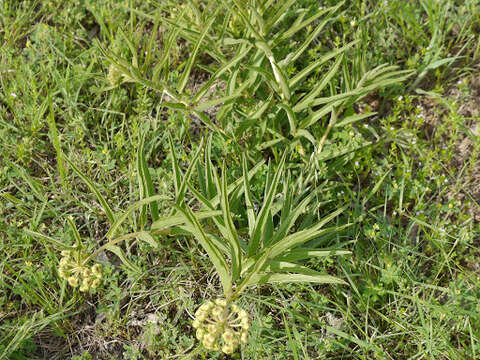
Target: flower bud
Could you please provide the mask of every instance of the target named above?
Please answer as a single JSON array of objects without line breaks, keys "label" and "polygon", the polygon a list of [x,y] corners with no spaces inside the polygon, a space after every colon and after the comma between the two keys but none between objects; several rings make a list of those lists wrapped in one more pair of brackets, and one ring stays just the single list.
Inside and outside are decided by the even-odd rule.
[{"label": "flower bud", "polygon": [[244,309],[240,309],[238,312],[239,318],[242,319],[247,318],[248,320],[248,316],[247,312]]},{"label": "flower bud", "polygon": [[92,271],[88,268],[84,268],[82,272],[82,276],[85,278],[89,278],[92,274]]},{"label": "flower bud", "polygon": [[123,73],[113,64],[111,64],[108,70],[108,72],[107,79],[112,86],[118,85],[121,81]]},{"label": "flower bud", "polygon": [[196,318],[197,320],[198,318],[198,321],[202,322],[207,318],[207,314],[204,312],[202,312],[198,314]]}]

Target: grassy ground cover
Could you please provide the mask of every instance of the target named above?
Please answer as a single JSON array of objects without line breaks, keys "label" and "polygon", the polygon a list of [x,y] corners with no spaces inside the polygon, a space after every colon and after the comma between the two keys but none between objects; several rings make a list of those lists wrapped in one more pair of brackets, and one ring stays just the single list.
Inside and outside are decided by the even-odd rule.
[{"label": "grassy ground cover", "polygon": [[[109,0],[30,1],[0,0],[0,341],[0,359],[480,359],[480,140],[480,5],[477,0],[338,1],[214,0],[169,1]],[[220,349],[208,349],[197,308],[219,297],[245,311],[244,341],[230,349],[218,330],[212,334]]]}]

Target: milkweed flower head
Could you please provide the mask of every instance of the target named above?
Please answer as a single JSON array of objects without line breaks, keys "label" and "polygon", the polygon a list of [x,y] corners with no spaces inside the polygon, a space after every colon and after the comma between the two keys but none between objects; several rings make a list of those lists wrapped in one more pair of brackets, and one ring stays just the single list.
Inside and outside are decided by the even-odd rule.
[{"label": "milkweed flower head", "polygon": [[79,287],[79,291],[86,292],[92,289],[96,289],[101,283],[103,275],[102,267],[100,264],[96,264],[90,267],[83,263],[86,255],[80,251],[76,250],[64,250],[62,253],[62,257],[59,263],[58,270],[59,276],[67,281],[69,285],[75,288]]},{"label": "milkweed flower head", "polygon": [[214,301],[208,301],[202,304],[197,310],[192,325],[196,330],[196,337],[207,350],[221,351],[227,354],[232,354],[242,342],[244,345],[248,340],[249,321],[247,312],[239,307],[235,304],[230,304],[224,299],[219,298]]}]

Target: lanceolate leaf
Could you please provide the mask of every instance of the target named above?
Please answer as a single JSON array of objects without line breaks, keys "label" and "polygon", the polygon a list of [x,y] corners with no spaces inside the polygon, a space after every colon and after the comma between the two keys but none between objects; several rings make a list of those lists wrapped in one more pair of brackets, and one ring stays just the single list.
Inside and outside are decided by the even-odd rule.
[{"label": "lanceolate leaf", "polygon": [[25,233],[44,242],[52,244],[56,249],[61,250],[72,250],[76,249],[76,246],[71,246],[64,243],[51,237],[44,235],[40,233],[25,229]]},{"label": "lanceolate leaf", "polygon": [[244,191],[246,207],[247,218],[248,220],[249,236],[252,236],[254,231],[255,225],[255,213],[254,206],[251,195],[250,190],[250,186],[248,172],[246,156],[243,154],[242,161],[243,175],[244,187]]},{"label": "lanceolate leaf", "polygon": [[95,195],[100,203],[108,218],[111,224],[113,224],[115,220],[114,214],[107,202],[98,189],[94,183],[80,171],[72,161],[66,157],[65,158],[66,161],[72,169],[86,184]]},{"label": "lanceolate leaf", "polygon": [[178,93],[182,93],[186,85],[195,60],[201,44],[205,36],[209,30],[214,21],[216,16],[216,12],[212,14],[210,19],[205,26],[204,30],[197,41],[194,49],[188,60],[185,71],[183,73],[178,83]]},{"label": "lanceolate leaf", "polygon": [[352,253],[346,250],[338,250],[334,249],[330,250],[326,249],[317,249],[301,248],[299,249],[294,249],[288,252],[283,255],[276,258],[277,260],[282,261],[293,262],[311,258],[314,257],[323,257],[334,256],[347,255]]},{"label": "lanceolate leaf", "polygon": [[[161,218],[152,224],[151,229],[157,231],[165,230],[172,227],[186,223],[186,218],[182,215],[176,215],[164,218]],[[196,218],[200,220],[216,216],[222,215],[222,211],[218,210],[213,211],[203,211],[195,213]]]},{"label": "lanceolate leaf", "polygon": [[[106,235],[107,239],[112,239],[120,228],[123,222],[136,210],[145,205],[155,203],[162,200],[169,201],[170,199],[164,196],[154,195],[155,196],[148,197],[139,201],[132,205],[122,214],[118,217],[111,227]],[[159,219],[155,220],[159,222]]]},{"label": "lanceolate leaf", "polygon": [[[144,145],[145,139],[144,137],[140,140],[137,152],[137,175],[139,183],[141,199],[151,197],[155,195],[155,192],[149,169],[147,163],[144,150]],[[151,217],[154,222],[159,219],[158,204],[154,201],[149,203],[151,212]]]},{"label": "lanceolate leaf", "polygon": [[336,232],[341,230],[352,224],[348,224],[337,227],[333,227],[325,229],[321,229],[324,225],[342,213],[346,208],[344,207],[335,211],[326,217],[320,222],[310,228],[303,230],[287,236],[283,239],[279,241],[271,247],[270,252],[270,258],[274,258],[280,255],[286,251],[295,247],[301,245],[322,235],[332,232]]},{"label": "lanceolate leaf", "polygon": [[231,215],[229,202],[228,197],[227,183],[226,176],[226,168],[225,162],[222,169],[221,190],[221,206],[223,214],[223,220],[225,224],[227,231],[227,238],[231,248],[232,270],[232,280],[235,281],[237,280],[240,274],[241,270],[241,251],[238,234],[233,223]]},{"label": "lanceolate leaf", "polygon": [[250,242],[248,245],[248,256],[254,255],[258,250],[261,245],[260,242],[263,232],[264,232],[268,217],[270,213],[272,204],[277,187],[280,180],[283,174],[283,170],[286,158],[286,153],[284,153],[281,160],[278,168],[275,174],[271,183],[268,188],[268,192],[266,196],[262,207],[257,218],[254,231]]},{"label": "lanceolate leaf", "polygon": [[328,275],[315,275],[293,274],[283,274],[279,273],[269,274],[264,274],[260,273],[252,279],[251,284],[256,283],[260,284],[275,283],[303,283],[308,282],[322,284],[346,284],[346,282],[338,278]]},{"label": "lanceolate leaf", "polygon": [[191,230],[193,234],[207,253],[219,276],[223,287],[225,295],[231,291],[232,279],[228,270],[228,266],[225,259],[219,250],[205,233],[198,220],[188,206],[183,207],[175,206],[177,210],[184,215],[187,222],[192,228]]}]

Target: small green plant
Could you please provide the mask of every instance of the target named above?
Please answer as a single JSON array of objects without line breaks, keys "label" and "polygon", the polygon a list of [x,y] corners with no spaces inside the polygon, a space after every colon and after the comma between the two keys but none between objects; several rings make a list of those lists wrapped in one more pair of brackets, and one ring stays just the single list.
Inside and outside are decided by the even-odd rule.
[{"label": "small green plant", "polygon": [[[310,269],[300,263],[311,258],[349,254],[340,248],[317,249],[315,241],[336,234],[351,224],[324,227],[344,211],[346,207],[341,207],[316,221],[312,215],[318,209],[311,202],[319,194],[319,190],[306,185],[310,179],[292,180],[290,172],[285,171],[286,153],[282,158],[277,169],[269,164],[263,202],[257,211],[252,197],[250,180],[264,162],[259,163],[249,170],[246,157],[243,158],[243,176],[231,184],[227,184],[226,167],[224,163],[221,178],[211,162],[211,138],[205,147],[205,164],[199,166],[198,176],[202,183],[201,190],[197,190],[190,180],[192,169],[196,168],[201,148],[196,153],[185,175],[182,174],[172,146],[172,160],[175,177],[176,192],[175,215],[154,221],[151,226],[153,234],[173,227],[193,235],[207,253],[220,279],[224,298],[217,301],[215,306],[208,302],[200,307],[193,325],[197,330],[197,335],[207,349],[220,350],[219,338],[223,338],[222,352],[231,353],[239,343],[238,339],[245,338],[244,332],[233,332],[231,316],[236,312],[242,328],[247,331],[248,317],[234,302],[249,288],[270,283],[308,282],[322,284],[341,284],[345,282],[336,277]],[[200,211],[194,212],[186,202],[187,188],[201,205]],[[247,228],[237,228],[234,218],[246,216]],[[212,222],[216,229],[207,231],[201,224],[202,219]],[[237,206],[244,197],[245,208]],[[232,202],[236,202],[237,214],[231,207]],[[281,181],[283,185],[282,191],[278,192]]]}]

